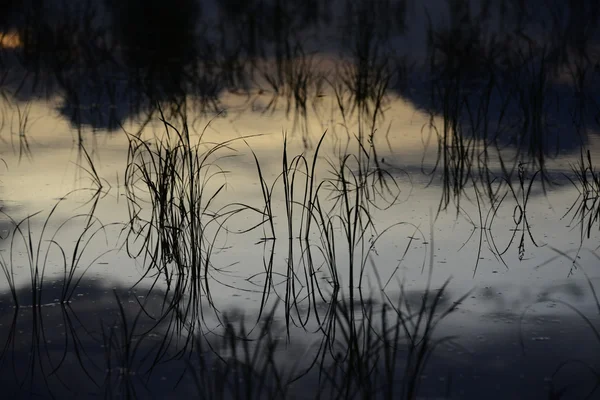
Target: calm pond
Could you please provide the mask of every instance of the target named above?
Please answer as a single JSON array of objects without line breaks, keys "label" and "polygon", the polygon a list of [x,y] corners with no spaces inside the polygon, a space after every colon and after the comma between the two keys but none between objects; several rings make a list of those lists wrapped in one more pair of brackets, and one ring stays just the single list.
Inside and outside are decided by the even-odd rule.
[{"label": "calm pond", "polygon": [[4,398],[135,398],[280,399],[284,398],[481,399],[591,399],[600,398],[600,112],[600,6],[595,1],[445,0],[251,0],[247,1],[151,0],[17,0],[0,4],[0,380]]}]

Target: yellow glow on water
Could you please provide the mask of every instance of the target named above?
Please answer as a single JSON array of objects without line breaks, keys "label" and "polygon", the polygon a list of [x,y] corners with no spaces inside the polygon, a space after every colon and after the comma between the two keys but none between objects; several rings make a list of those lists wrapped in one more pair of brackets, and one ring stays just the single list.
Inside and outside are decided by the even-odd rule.
[{"label": "yellow glow on water", "polygon": [[0,48],[11,49],[17,48],[21,46],[22,44],[19,34],[16,32],[1,32],[0,35]]}]

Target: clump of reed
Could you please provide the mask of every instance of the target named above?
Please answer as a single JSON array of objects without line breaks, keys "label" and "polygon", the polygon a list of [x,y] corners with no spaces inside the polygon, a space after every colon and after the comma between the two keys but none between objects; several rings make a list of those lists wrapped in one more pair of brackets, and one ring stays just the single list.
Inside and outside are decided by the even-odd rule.
[{"label": "clump of reed", "polygon": [[[58,200],[38,226],[37,218],[41,211],[28,215],[20,220],[16,220],[5,212],[1,211],[12,224],[12,229],[6,239],[9,243],[9,255],[7,259],[0,255],[0,266],[9,285],[15,307],[19,307],[22,300],[16,298],[15,269],[19,267],[21,262],[21,257],[16,258],[16,253],[24,254],[29,271],[31,294],[29,305],[33,307],[39,307],[43,301],[57,301],[64,303],[70,301],[79,283],[89,269],[101,258],[113,250],[103,252],[88,263],[84,263],[86,251],[97,238],[103,236],[107,240],[106,232],[108,227],[116,224],[104,224],[94,215],[100,197],[108,192],[104,190],[103,180],[99,176],[89,155],[83,147],[83,152],[88,163],[87,167],[79,165],[89,175],[92,187],[73,190]],[[91,198],[82,206],[91,205],[88,211],[73,215],[60,222],[54,232],[50,232],[51,227],[57,223],[52,220],[60,205],[71,196],[82,191],[91,191]],[[47,266],[50,259],[57,256],[63,271],[61,296],[57,299],[49,300],[42,297]],[[58,242],[57,238],[73,225],[77,226],[80,220],[83,227],[77,235],[71,252]],[[37,239],[33,233],[37,227],[39,233]]]},{"label": "clump of reed", "polygon": [[[263,211],[241,203],[229,203],[219,206],[219,196],[226,190],[226,172],[215,163],[222,153],[231,151],[234,140],[213,144],[201,141],[208,124],[195,143],[188,122],[184,103],[171,111],[178,117],[178,122],[168,121],[159,105],[160,120],[164,128],[164,135],[150,140],[145,140],[139,135],[129,135],[128,165],[125,175],[130,219],[127,224],[125,246],[130,256],[142,259],[145,270],[144,277],[153,276],[156,282],[162,278],[170,295],[167,309],[177,307],[177,320],[184,325],[190,322],[194,324],[200,320],[202,303],[213,306],[211,294],[212,281],[218,271],[211,262],[211,256],[221,232],[226,231],[227,220],[242,212],[250,212],[262,216]],[[188,331],[193,331],[193,324]]]},{"label": "clump of reed", "polygon": [[577,219],[580,227],[580,231],[581,239],[589,239],[594,225],[600,221],[600,175],[593,164],[590,150],[587,150],[584,157],[583,151],[578,163],[571,166],[573,173],[575,176],[575,180],[567,177],[578,191],[578,196],[572,205],[564,215],[572,214],[571,223]]},{"label": "clump of reed", "polygon": [[[308,343],[300,338],[306,334],[304,327],[296,327],[291,335],[284,325],[277,323],[277,304],[256,324],[249,325],[242,318],[237,325],[227,320],[220,331],[211,330],[198,336],[196,350],[198,357],[187,364],[201,398],[232,398],[239,399],[262,398],[293,398],[300,394],[317,398],[346,398],[417,399],[421,391],[421,379],[436,348],[453,339],[439,334],[436,329],[439,323],[450,314],[467,295],[461,297],[446,307],[442,299],[447,293],[447,281],[438,290],[426,289],[417,304],[413,304],[401,283],[397,301],[383,292],[380,301],[370,298],[356,298],[353,305],[349,297],[340,296],[332,300],[333,309],[314,334],[319,338]],[[292,360],[285,355],[290,352],[300,355]],[[441,395],[451,395],[448,388]]]}]

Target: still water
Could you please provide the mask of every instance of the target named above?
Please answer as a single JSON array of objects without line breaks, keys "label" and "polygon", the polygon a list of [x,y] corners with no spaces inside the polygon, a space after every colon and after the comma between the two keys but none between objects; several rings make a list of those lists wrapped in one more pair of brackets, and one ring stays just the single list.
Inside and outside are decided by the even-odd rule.
[{"label": "still water", "polygon": [[244,7],[182,0],[170,7],[157,0],[142,22],[139,2],[74,2],[72,6],[30,2],[13,5],[2,22],[1,192],[0,365],[3,387],[10,398],[126,398],[350,398],[594,398],[597,394],[600,342],[598,192],[598,35],[578,31],[572,20],[598,11],[587,1],[565,6],[564,18],[549,18],[559,10],[540,1],[538,14],[507,0],[498,9],[486,2],[427,2],[422,9],[410,1],[355,2],[333,1],[297,6],[292,2],[250,2]]}]

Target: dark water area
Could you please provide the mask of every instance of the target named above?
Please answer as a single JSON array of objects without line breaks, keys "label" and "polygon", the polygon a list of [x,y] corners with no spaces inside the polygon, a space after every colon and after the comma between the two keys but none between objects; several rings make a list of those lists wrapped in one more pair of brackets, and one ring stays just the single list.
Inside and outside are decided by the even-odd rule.
[{"label": "dark water area", "polygon": [[[319,394],[328,398],[340,390],[336,385],[345,382],[345,368],[330,359],[319,366],[331,376],[331,382],[319,376],[319,369],[310,365],[319,361],[312,352],[319,346],[327,346],[329,338],[322,337],[322,342],[316,342],[301,329],[294,329],[289,344],[285,341],[286,329],[283,320],[270,315],[257,322],[256,317],[239,309],[221,310],[220,318],[227,328],[208,331],[195,342],[187,342],[188,338],[164,312],[165,293],[157,290],[150,293],[125,287],[108,287],[94,279],[83,279],[70,300],[60,303],[61,289],[53,282],[44,289],[44,296],[56,296],[53,300],[36,305],[28,304],[32,292],[20,289],[16,294],[22,301],[20,308],[13,308],[11,296],[3,296],[0,300],[2,335],[2,382],[4,395],[10,398],[51,397],[55,398],[104,397],[129,398],[234,397],[239,396],[280,397],[293,389],[294,397],[309,398]],[[459,311],[459,322],[476,319],[478,324],[493,329],[489,334],[442,340],[418,379],[421,386],[420,398],[444,398],[451,397],[470,398],[485,395],[492,399],[511,398],[541,398],[540,393],[567,387],[571,396],[582,397],[594,389],[594,376],[589,367],[598,360],[577,342],[593,340],[589,327],[576,316],[557,317],[539,307],[525,316],[506,313],[483,316]],[[392,384],[376,391],[402,392],[403,370],[375,369],[380,377],[371,376],[369,384]],[[243,333],[254,342],[249,351],[238,347],[236,355],[232,342],[242,338]],[[288,373],[299,381],[284,388],[275,373]],[[408,345],[395,353],[397,363],[407,362]],[[407,293],[410,302],[417,307],[423,295],[422,291]],[[339,338],[332,349],[342,349],[344,338]],[[206,324],[220,324],[215,318],[207,317]],[[242,326],[254,327],[254,333],[243,330]]]},{"label": "dark water area", "polygon": [[[341,74],[343,83],[357,94],[351,99],[356,103],[376,102],[377,91],[394,92],[414,103],[417,108],[439,114],[448,106],[462,119],[477,117],[481,103],[492,109],[488,123],[553,115],[552,125],[576,118],[580,124],[597,117],[597,67],[592,56],[599,38],[595,23],[598,8],[590,1],[576,1],[571,5],[552,2],[486,1],[428,1],[421,5],[405,0],[376,2],[346,1],[303,2],[253,1],[244,3],[179,0],[175,3],[155,2],[68,1],[7,1],[0,26],[5,43],[2,53],[3,87],[22,101],[39,96],[62,95],[61,113],[74,124],[114,130],[127,118],[144,116],[160,101],[178,103],[187,95],[200,105],[202,110],[223,111],[218,101],[222,92],[241,91],[250,96],[257,90],[284,97],[301,111],[312,103],[330,74]],[[358,70],[340,67],[323,72],[313,60],[317,55],[332,55],[346,60]],[[576,141],[557,140],[558,149],[576,149]],[[505,145],[524,142],[504,135],[499,140]],[[274,70],[263,61],[274,60]],[[589,115],[577,115],[589,108]],[[543,136],[532,129],[531,135]]]},{"label": "dark water area", "polygon": [[0,2],[0,373],[3,398],[135,398],[280,399],[285,398],[478,399],[594,399],[600,397],[600,174],[597,169],[600,146],[600,4],[591,0],[321,0],[223,0],[8,0]]}]

